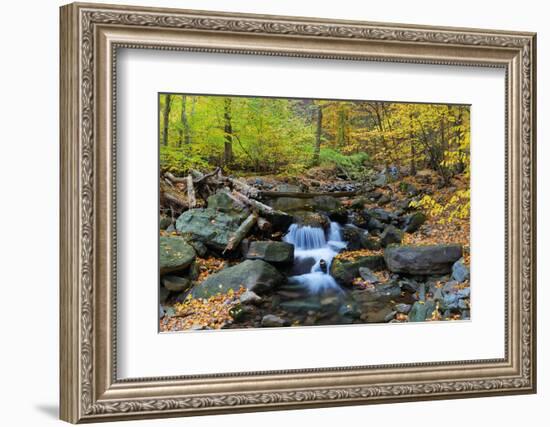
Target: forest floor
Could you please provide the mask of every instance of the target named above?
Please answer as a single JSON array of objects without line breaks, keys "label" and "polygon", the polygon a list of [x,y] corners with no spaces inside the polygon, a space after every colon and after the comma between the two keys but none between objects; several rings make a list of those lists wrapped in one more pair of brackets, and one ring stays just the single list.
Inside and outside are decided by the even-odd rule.
[{"label": "forest floor", "polygon": [[[323,229],[328,241],[329,224],[337,223],[344,247],[339,248],[326,274],[337,282],[339,288],[329,287],[312,293],[310,284],[307,293],[295,270],[302,259],[296,258],[280,263],[264,255],[258,271],[247,271],[239,284],[230,273],[249,259],[251,242],[282,242],[289,232],[287,227],[276,227],[271,223],[269,230],[262,230],[257,223],[234,250],[225,252],[201,237],[180,219],[186,212],[199,214],[214,209],[210,221],[212,226],[219,226],[223,214],[236,216],[237,205],[222,206],[216,191],[211,193],[216,199],[198,197],[196,205],[176,218],[167,218],[160,230],[161,239],[183,238],[195,249],[191,266],[187,264],[178,271],[171,271],[161,277],[159,326],[161,332],[208,329],[362,323],[398,323],[411,321],[468,320],[470,311],[469,275],[470,217],[445,220],[444,216],[416,215],[423,209],[410,207],[427,195],[441,205],[449,204],[456,191],[468,189],[469,179],[460,175],[452,179],[449,186],[440,186],[435,172],[423,171],[415,176],[401,176],[394,179],[384,174],[368,182],[334,178],[334,171],[317,168],[300,177],[270,175],[241,178],[251,188],[261,191],[307,192],[355,192],[352,196],[324,199],[312,207],[308,199],[288,198],[261,200],[276,209],[286,208],[300,228],[313,223],[314,228]],[[391,248],[402,247],[419,257],[418,266],[396,266],[391,264]],[[460,247],[460,255],[437,263],[438,257],[446,257],[450,246]],[[178,181],[171,190],[183,198],[187,198],[186,185]],[[434,253],[427,261],[417,247],[428,246]],[[219,279],[220,292],[212,292],[209,286]],[[183,285],[167,284],[170,280]],[[319,221],[312,213],[322,217]],[[277,272],[270,270],[272,264]]]}]

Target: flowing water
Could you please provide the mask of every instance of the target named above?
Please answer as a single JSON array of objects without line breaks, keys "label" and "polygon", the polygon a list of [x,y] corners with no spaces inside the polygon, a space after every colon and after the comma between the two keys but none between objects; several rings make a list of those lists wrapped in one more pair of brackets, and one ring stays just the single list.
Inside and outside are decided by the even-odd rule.
[{"label": "flowing water", "polygon": [[323,228],[293,224],[290,227],[288,233],[284,236],[283,240],[294,245],[295,251],[295,265],[298,270],[302,267],[309,268],[305,273],[291,276],[290,280],[306,288],[312,293],[319,293],[328,290],[341,291],[340,287],[329,273],[331,264],[333,259],[337,253],[346,247],[346,243],[342,240],[340,226],[337,222],[331,222],[330,227],[327,234]]}]

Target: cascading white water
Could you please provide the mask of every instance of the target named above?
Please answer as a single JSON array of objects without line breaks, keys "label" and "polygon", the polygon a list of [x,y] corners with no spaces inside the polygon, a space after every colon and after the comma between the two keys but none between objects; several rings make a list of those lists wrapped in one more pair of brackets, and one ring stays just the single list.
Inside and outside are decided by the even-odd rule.
[{"label": "cascading white water", "polygon": [[[339,224],[331,221],[328,233],[328,241],[325,235],[325,231],[319,227],[303,226],[296,224],[291,225],[288,232],[283,239],[285,242],[293,244],[295,249],[295,262],[299,262],[307,259],[313,259],[314,263],[309,273],[298,275],[290,278],[299,283],[308,287],[311,292],[319,292],[328,289],[340,290],[339,286],[331,275],[328,273],[332,260],[341,249],[345,248],[346,244],[342,239]],[[326,273],[321,267],[321,260],[324,260],[326,264]]]}]

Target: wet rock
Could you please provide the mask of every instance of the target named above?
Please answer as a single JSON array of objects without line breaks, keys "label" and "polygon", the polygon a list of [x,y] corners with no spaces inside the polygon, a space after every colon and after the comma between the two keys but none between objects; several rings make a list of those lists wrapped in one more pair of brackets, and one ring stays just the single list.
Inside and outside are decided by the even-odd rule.
[{"label": "wet rock", "polygon": [[272,290],[277,286],[285,282],[285,277],[274,267],[270,264],[261,260],[248,260],[231,267],[226,268],[214,274],[212,274],[202,283],[193,288],[192,294],[196,298],[207,298],[218,293],[224,293],[232,289],[236,291],[242,286],[249,290],[258,294],[262,294]]},{"label": "wet rock", "polygon": [[168,290],[172,292],[182,292],[188,289],[191,285],[191,281],[189,279],[182,277],[169,275],[162,278],[162,283],[164,287]]},{"label": "wet rock", "polygon": [[410,311],[412,307],[412,305],[403,303],[399,303],[401,304],[397,304],[394,306],[394,310],[398,313],[408,314]]},{"label": "wet rock", "polygon": [[386,247],[392,244],[401,244],[403,237],[403,232],[394,226],[389,224],[384,230],[380,238],[380,243],[382,247]]},{"label": "wet rock", "polygon": [[353,260],[347,260],[338,258],[334,259],[331,265],[330,272],[331,274],[338,283],[344,286],[351,286],[354,279],[359,276],[359,268],[364,267],[377,271],[384,268],[384,257],[377,255],[372,256],[367,256],[359,257]]},{"label": "wet rock", "polygon": [[172,221],[170,217],[166,216],[161,216],[159,222],[159,227],[161,230],[165,230],[171,225]]},{"label": "wet rock", "polygon": [[426,215],[422,212],[418,211],[407,216],[405,220],[404,231],[408,233],[414,233],[423,225],[426,220]]},{"label": "wet rock", "polygon": [[364,215],[368,216],[370,218],[374,218],[378,220],[383,223],[388,224],[390,223],[392,219],[398,219],[395,215],[390,212],[380,208],[376,208],[372,209],[367,209],[364,211]]},{"label": "wet rock", "polygon": [[419,301],[415,302],[410,311],[408,315],[409,322],[421,322],[431,318],[432,314],[436,309],[436,302],[429,300],[425,302]]},{"label": "wet rock", "polygon": [[395,273],[401,273],[419,275],[425,275],[446,274],[450,273],[452,266],[462,255],[462,246],[450,244],[450,245],[444,244],[440,245],[414,246],[390,246],[385,249],[384,254],[384,259],[389,270]]},{"label": "wet rock", "polygon": [[372,217],[368,219],[367,227],[368,231],[373,232],[380,232],[384,230],[385,226],[382,222],[375,218]]},{"label": "wet rock", "polygon": [[198,240],[207,246],[217,250],[224,250],[227,245],[230,238],[244,219],[244,216],[239,214],[231,214],[218,211],[214,209],[206,208],[189,209],[177,218],[176,227],[178,231],[194,240]]},{"label": "wet rock", "polygon": [[289,326],[290,324],[287,320],[275,315],[271,314],[268,314],[262,317],[261,323],[262,327],[278,327]]},{"label": "wet rock", "polygon": [[380,281],[376,275],[367,267],[360,267],[359,269],[359,273],[360,277],[368,283],[374,284],[375,283],[379,283]]},{"label": "wet rock", "polygon": [[369,243],[369,235],[367,231],[360,228],[351,224],[348,224],[343,227],[341,231],[342,235],[342,239],[347,243],[347,250],[357,250],[366,248]]},{"label": "wet rock", "polygon": [[247,305],[246,304],[254,305],[258,304],[262,302],[262,298],[252,291],[246,291],[241,295],[239,299],[241,304]]},{"label": "wet rock", "polygon": [[252,241],[249,246],[246,256],[247,259],[258,259],[275,264],[288,264],[294,262],[294,245],[285,242],[271,241]]},{"label": "wet rock", "polygon": [[452,279],[457,281],[458,282],[463,282],[470,279],[470,272],[468,267],[464,264],[464,261],[462,257],[461,259],[455,262],[452,267]]},{"label": "wet rock", "polygon": [[163,275],[167,273],[184,270],[186,268],[195,260],[196,254],[194,249],[183,238],[176,236],[161,236],[159,240],[159,256],[160,274]]}]

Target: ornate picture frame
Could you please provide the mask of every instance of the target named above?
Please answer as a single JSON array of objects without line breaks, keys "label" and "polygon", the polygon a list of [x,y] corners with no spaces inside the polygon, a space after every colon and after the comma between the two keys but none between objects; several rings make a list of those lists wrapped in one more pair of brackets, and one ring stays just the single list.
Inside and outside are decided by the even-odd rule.
[{"label": "ornate picture frame", "polygon": [[[61,7],[61,28],[60,133],[61,137],[60,272],[60,349],[61,419],[72,423],[286,409],[511,394],[536,392],[536,114],[536,35],[530,33],[329,20],[76,3]],[[496,67],[505,69],[506,135],[505,290],[505,357],[500,359],[287,370],[121,380],[117,378],[116,289],[117,244],[116,227],[116,61],[119,48],[209,52],[235,54],[300,57],[464,66]]]}]

